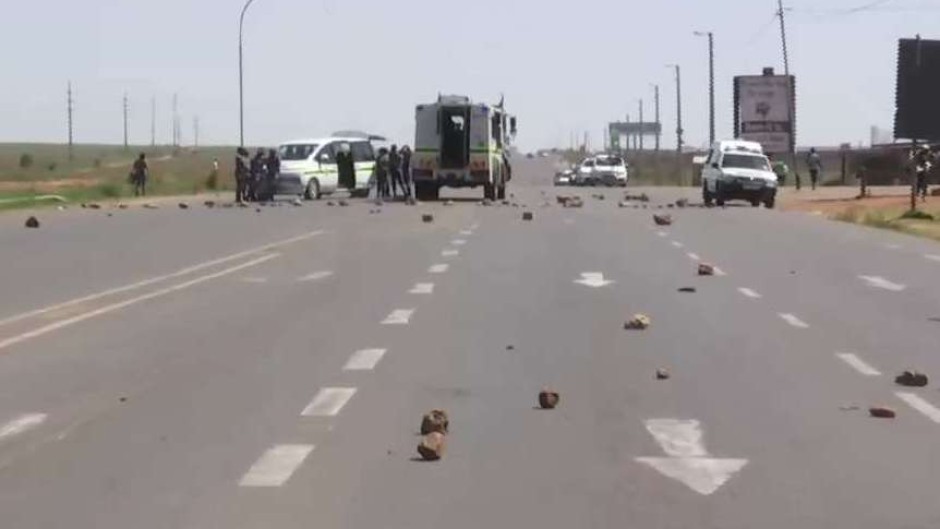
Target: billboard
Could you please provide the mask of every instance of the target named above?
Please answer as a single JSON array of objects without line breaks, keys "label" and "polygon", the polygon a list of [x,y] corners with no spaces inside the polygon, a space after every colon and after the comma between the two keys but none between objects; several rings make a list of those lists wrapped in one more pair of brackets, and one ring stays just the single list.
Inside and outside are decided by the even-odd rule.
[{"label": "billboard", "polygon": [[940,107],[937,103],[940,92],[940,41],[921,39],[900,39],[898,47],[898,53],[895,120],[894,135],[896,139],[923,140],[935,141],[940,140]]},{"label": "billboard", "polygon": [[756,76],[738,76],[734,78],[735,108],[735,137],[761,143],[765,151],[771,153],[783,153],[791,151],[795,142],[794,121],[790,115],[790,102],[795,85],[793,76],[765,75]]}]

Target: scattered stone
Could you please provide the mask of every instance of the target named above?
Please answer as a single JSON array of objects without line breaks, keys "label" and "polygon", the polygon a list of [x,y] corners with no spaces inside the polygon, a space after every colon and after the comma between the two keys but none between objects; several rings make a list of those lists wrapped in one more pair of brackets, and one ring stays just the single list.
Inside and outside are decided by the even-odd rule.
[{"label": "scattered stone", "polygon": [[510,350],[510,351],[515,349],[514,345],[510,345],[512,344],[508,345],[507,344],[506,350]]},{"label": "scattered stone", "polygon": [[417,448],[419,455],[426,461],[436,461],[441,459],[444,453],[446,445],[446,436],[438,432],[431,432],[424,437]]},{"label": "scattered stone", "polygon": [[627,330],[643,330],[648,328],[651,324],[651,319],[647,316],[643,314],[636,314],[629,320],[625,323],[624,328]]},{"label": "scattered stone", "polygon": [[484,199],[478,204],[482,206],[487,206],[487,207],[492,205],[492,200],[488,199]]},{"label": "scattered stone", "polygon": [[189,205],[181,202],[181,203],[177,204],[180,209],[189,209]]},{"label": "scattered stone", "polygon": [[155,205],[150,203],[144,203],[142,207],[146,209],[158,209],[158,206]]},{"label": "scattered stone", "polygon": [[296,207],[300,207],[303,206],[303,201],[301,200],[302,199],[296,198],[291,202],[292,205]]},{"label": "scattered stone", "polygon": [[674,204],[670,204],[672,203],[666,205],[667,208],[670,209],[674,208]]},{"label": "scattered stone", "polygon": [[85,203],[81,203],[81,208],[86,208],[89,206]]},{"label": "scattered stone", "polygon": [[381,199],[377,199],[374,201],[374,205],[379,206],[385,205],[384,204],[384,203]]},{"label": "scattered stone", "polygon": [[706,263],[699,263],[698,265],[697,272],[699,276],[714,276],[714,266],[710,264]]},{"label": "scattered stone", "polygon": [[422,221],[425,223],[430,223],[434,221],[433,215],[429,214],[423,214],[422,217]]},{"label": "scattered stone", "polygon": [[899,385],[911,387],[924,387],[928,385],[928,378],[926,374],[921,373],[914,371],[906,371],[895,378],[895,383]]},{"label": "scattered stone", "polygon": [[204,204],[206,207],[211,208],[215,207],[216,203],[214,201],[210,200],[206,200],[204,203]]},{"label": "scattered stone", "polygon": [[39,228],[40,224],[37,218],[33,216],[31,216],[26,220],[25,224],[25,228]]},{"label": "scattered stone", "polygon": [[113,213],[109,212],[107,213],[107,217],[113,217]]},{"label": "scattered stone", "polygon": [[101,205],[96,203],[92,203],[87,205],[87,207],[91,209],[101,209]]},{"label": "scattered stone", "polygon": [[248,208],[249,206],[249,204],[245,202],[238,202],[238,204],[237,204],[239,208]]},{"label": "scattered stone", "polygon": [[59,211],[63,211],[67,209],[65,206],[58,206],[55,208]]},{"label": "scattered stone", "polygon": [[678,289],[679,292],[686,293],[694,293],[697,291],[695,287],[682,287]]},{"label": "scattered stone", "polygon": [[120,203],[116,206],[120,209],[125,210],[123,209],[128,209],[128,205],[123,203]]},{"label": "scattered stone", "polygon": [[127,398],[122,396],[122,397],[119,398],[119,401],[122,402],[126,402],[127,400]]},{"label": "scattered stone", "polygon": [[345,207],[349,206],[349,205],[348,201],[342,199],[338,201],[338,205],[341,207]]},{"label": "scattered stone", "polygon": [[510,201],[508,200],[502,200],[501,203],[501,205],[505,206],[509,206],[510,205]]},{"label": "scattered stone", "polygon": [[454,204],[453,200],[447,200],[442,204],[445,206],[453,206]]},{"label": "scattered stone", "polygon": [[539,406],[543,409],[554,409],[558,405],[560,397],[558,393],[547,388],[539,392],[538,398]]},{"label": "scattered stone", "polygon": [[329,201],[325,204],[328,206],[335,206],[335,203],[333,201]]},{"label": "scattered stone", "polygon": [[666,226],[671,225],[673,221],[671,216],[667,214],[662,215],[654,214],[653,217],[655,224],[659,226]]},{"label": "scattered stone", "polygon": [[678,199],[675,204],[677,207],[682,208],[688,207],[689,203],[688,199],[682,198],[683,199]]},{"label": "scattered stone", "polygon": [[649,202],[650,200],[649,196],[645,193],[644,193],[639,196],[638,200],[642,202]]},{"label": "scattered stone", "polygon": [[583,203],[580,197],[569,197],[569,199],[564,202],[563,207],[568,208],[583,208]]},{"label": "scattered stone", "polygon": [[413,206],[417,205],[417,203],[416,199],[410,196],[406,197],[405,201],[406,205]]},{"label": "scattered stone", "polygon": [[433,432],[438,432],[446,435],[449,430],[449,420],[445,411],[436,408],[423,416],[420,428],[421,435],[427,435]]},{"label": "scattered stone", "polygon": [[520,207],[520,204],[514,202],[513,204],[512,202],[512,207],[516,208]]},{"label": "scattered stone", "polygon": [[533,220],[533,216],[532,212],[524,212],[522,216],[522,220],[526,221],[530,221]]},{"label": "scattered stone", "polygon": [[261,213],[261,211],[262,211],[260,207],[255,209],[256,213]]},{"label": "scattered stone", "polygon": [[228,209],[235,207],[235,204],[233,203],[224,203],[220,206],[223,208]]},{"label": "scattered stone", "polygon": [[671,375],[670,374],[667,370],[663,369],[657,369],[655,375],[657,380],[665,380],[669,379]]},{"label": "scattered stone", "polygon": [[895,410],[887,407],[876,406],[876,407],[869,407],[869,413],[872,417],[879,418],[895,418],[896,414]]},{"label": "scattered stone", "polygon": [[626,202],[622,201],[619,201],[618,204],[618,208],[624,208],[627,206]]},{"label": "scattered stone", "polygon": [[840,406],[840,411],[856,411],[860,409],[860,407],[856,405],[843,405],[845,406]]}]

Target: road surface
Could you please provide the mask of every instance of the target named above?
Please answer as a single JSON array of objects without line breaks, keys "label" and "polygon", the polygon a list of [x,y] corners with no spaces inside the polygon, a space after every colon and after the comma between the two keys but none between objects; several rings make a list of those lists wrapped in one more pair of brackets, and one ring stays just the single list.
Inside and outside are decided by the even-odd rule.
[{"label": "road surface", "polygon": [[[40,230],[24,229],[22,212],[0,215],[2,262],[0,309],[0,526],[7,528],[306,528],[652,527],[664,529],[923,528],[940,526],[935,490],[940,449],[940,392],[894,385],[894,374],[909,368],[940,374],[936,345],[940,329],[940,244],[815,217],[746,207],[671,209],[675,224],[657,228],[648,209],[617,206],[622,191],[551,188],[552,160],[517,160],[514,206],[478,206],[479,192],[451,192],[456,203],[375,206],[362,200],[330,208],[325,200],[300,207],[188,208],[42,211]],[[437,463],[415,461],[419,418],[432,407],[448,410],[451,424],[446,455]],[[648,189],[649,209],[698,194],[692,189]],[[537,393],[546,385],[558,390],[562,401],[554,411],[537,410]],[[557,192],[583,195],[583,209],[563,209],[554,200]],[[646,331],[626,331],[623,323],[637,312],[653,319]],[[895,420],[868,417],[874,404],[896,409]],[[696,276],[699,260],[718,266],[715,277]],[[667,369],[672,378],[656,381],[655,370]]]}]

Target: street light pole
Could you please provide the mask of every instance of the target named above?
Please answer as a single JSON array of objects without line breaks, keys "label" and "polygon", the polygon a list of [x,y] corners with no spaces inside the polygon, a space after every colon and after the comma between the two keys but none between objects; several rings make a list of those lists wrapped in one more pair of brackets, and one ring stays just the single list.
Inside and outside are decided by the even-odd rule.
[{"label": "street light pole", "polygon": [[679,64],[667,65],[667,67],[674,68],[675,72],[676,88],[677,116],[676,135],[677,133],[677,153],[681,154],[683,146],[682,110],[681,85],[681,70]]},{"label": "street light pole", "polygon": [[660,121],[660,88],[658,84],[653,85],[654,91],[655,124],[657,128],[655,136],[655,149],[657,153],[660,149],[661,124]]},{"label": "street light pole", "polygon": [[239,24],[239,40],[238,49],[239,71],[239,104],[240,136],[240,146],[244,148],[244,109],[243,86],[243,24],[245,15],[249,7],[255,0],[247,0],[241,12]]},{"label": "street light pole", "polygon": [[708,40],[709,66],[709,146],[715,142],[715,88],[714,65],[714,43],[713,32],[700,32],[696,31],[695,36],[707,36]]}]

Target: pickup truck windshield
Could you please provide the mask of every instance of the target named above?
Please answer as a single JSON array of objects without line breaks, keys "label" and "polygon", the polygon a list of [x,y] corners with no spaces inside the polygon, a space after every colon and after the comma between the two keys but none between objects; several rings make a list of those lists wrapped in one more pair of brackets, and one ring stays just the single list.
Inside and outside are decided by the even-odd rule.
[{"label": "pickup truck windshield", "polygon": [[770,171],[770,168],[766,158],[762,156],[731,154],[726,154],[722,162],[722,167],[727,168],[731,168],[752,169]]}]

